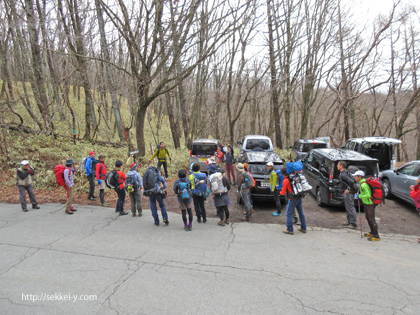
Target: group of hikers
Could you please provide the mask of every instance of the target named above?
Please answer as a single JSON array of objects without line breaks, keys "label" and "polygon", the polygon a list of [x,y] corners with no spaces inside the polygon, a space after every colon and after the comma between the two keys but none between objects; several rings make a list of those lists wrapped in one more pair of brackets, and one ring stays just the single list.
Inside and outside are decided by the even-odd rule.
[{"label": "group of hikers", "polygon": [[[234,166],[235,162],[233,147],[228,144],[225,148],[220,145],[215,155],[207,160],[207,174],[200,171],[200,163],[190,164],[189,175],[185,169],[178,170],[178,177],[173,186],[173,190],[177,197],[185,231],[191,231],[193,219],[192,207],[194,206],[197,223],[207,223],[205,200],[212,194],[219,219],[218,225],[223,226],[230,223],[230,215],[228,207],[230,203],[229,192],[232,186],[236,186],[245,207],[243,221],[251,221],[253,209],[251,191],[256,183],[247,163],[236,163],[237,176],[235,176]],[[149,167],[142,178],[138,170],[138,164],[133,162],[126,174],[122,171],[123,161],[117,160],[112,171],[108,172],[105,163],[106,156],[100,154],[97,161],[95,151],[89,152],[89,156],[83,160],[81,168],[89,183],[88,199],[94,201],[97,197],[94,193],[97,185],[101,206],[110,206],[105,200],[105,186],[116,191],[118,198],[115,211],[121,216],[130,213],[124,210],[124,204],[127,192],[129,194],[132,216],[142,216],[142,194],[149,199],[149,203],[155,226],[160,224],[157,206],[159,204],[163,223],[169,224],[165,203],[167,184],[161,173],[162,165],[167,179],[167,158],[171,159],[169,152],[162,141],[150,159],[158,158],[158,167]],[[299,167],[300,162],[288,163],[282,169],[274,169],[273,162],[267,162],[266,167],[270,182],[270,188],[276,204],[275,216],[281,215],[281,203],[280,196],[284,196],[287,202],[287,227],[283,232],[290,235],[294,235],[294,224],[299,225],[298,232],[307,233],[307,227],[302,205],[302,199],[310,188],[302,189],[307,183]],[[340,172],[340,179],[347,219],[342,225],[351,229],[357,229],[357,216],[354,199],[361,201],[370,230],[365,236],[371,241],[380,241],[378,226],[376,222],[372,188],[367,182],[363,171],[358,170],[353,174],[349,172],[345,161],[340,161],[336,167]],[[26,192],[28,193],[33,209],[39,209],[34,193],[32,184],[35,170],[27,160],[22,160],[17,169],[17,183],[22,210],[27,213]],[[73,174],[78,171],[73,159],[67,159],[64,165],[57,165],[54,170],[58,184],[65,188],[67,195],[65,213],[72,214],[78,210],[73,207],[74,183]],[[416,204],[416,208],[420,211],[420,175],[415,186],[411,186],[411,195]],[[223,164],[225,168],[219,167]]]}]

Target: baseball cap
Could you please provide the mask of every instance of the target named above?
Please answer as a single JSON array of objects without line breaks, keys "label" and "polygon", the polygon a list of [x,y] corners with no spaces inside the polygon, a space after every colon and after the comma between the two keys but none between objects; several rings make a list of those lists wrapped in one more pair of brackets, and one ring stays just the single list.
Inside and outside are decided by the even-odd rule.
[{"label": "baseball cap", "polygon": [[122,166],[123,164],[124,163],[120,160],[118,160],[115,162],[115,166],[118,167]]},{"label": "baseball cap", "polygon": [[352,175],[355,176],[360,176],[364,177],[365,175],[365,173],[363,171],[359,170],[357,171]]},{"label": "baseball cap", "polygon": [[22,160],[20,164],[23,165],[28,165],[29,163],[30,162],[26,160]]},{"label": "baseball cap", "polygon": [[265,165],[270,166],[274,166],[273,162],[269,162]]},{"label": "baseball cap", "polygon": [[98,159],[105,158],[107,156],[101,155],[99,155]]}]

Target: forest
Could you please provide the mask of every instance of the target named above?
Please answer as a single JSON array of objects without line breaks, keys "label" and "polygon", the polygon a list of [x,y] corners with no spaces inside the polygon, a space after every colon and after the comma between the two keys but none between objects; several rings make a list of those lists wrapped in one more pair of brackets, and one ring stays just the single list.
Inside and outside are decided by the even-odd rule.
[{"label": "forest", "polygon": [[[397,152],[400,162],[420,158],[420,88],[418,83],[420,58],[420,10],[401,1],[395,3],[389,12],[361,22],[353,15],[353,2],[336,0],[87,0],[2,0],[0,4],[0,153],[6,156],[13,141],[11,130],[65,138],[71,143],[82,140],[94,143],[113,143],[139,150],[141,156],[148,154],[148,143],[162,141],[174,148],[188,148],[193,140],[200,138],[213,138],[235,143],[248,133],[269,135],[278,148],[287,148],[298,139],[330,135],[333,147],[340,147],[348,138],[381,135],[404,140]],[[162,137],[163,126],[171,132]],[[144,133],[147,127],[152,135]]]}]

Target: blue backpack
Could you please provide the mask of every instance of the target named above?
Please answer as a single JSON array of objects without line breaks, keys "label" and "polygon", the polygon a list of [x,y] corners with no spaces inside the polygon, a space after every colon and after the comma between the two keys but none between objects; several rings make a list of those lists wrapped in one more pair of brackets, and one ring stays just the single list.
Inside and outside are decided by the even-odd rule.
[{"label": "blue backpack", "polygon": [[278,181],[276,182],[278,183],[275,187],[275,189],[280,190],[282,190],[283,186],[283,183],[284,177],[281,172],[281,170],[275,170],[275,173],[276,171]]},{"label": "blue backpack", "polygon": [[[205,173],[196,173],[198,174],[193,174],[194,178],[194,184],[195,188],[192,191],[193,194],[197,196],[203,196],[205,195],[207,191],[207,187],[206,183],[207,181],[207,177]],[[204,181],[204,183],[199,183],[200,181]]]},{"label": "blue backpack", "polygon": [[290,174],[295,173],[293,172],[298,172],[302,171],[303,167],[303,165],[301,161],[298,161],[294,162],[287,162],[286,167],[287,173]]},{"label": "blue backpack", "polygon": [[184,203],[186,203],[190,201],[191,197],[191,187],[190,183],[188,183],[186,179],[179,180],[178,193],[180,200]]}]

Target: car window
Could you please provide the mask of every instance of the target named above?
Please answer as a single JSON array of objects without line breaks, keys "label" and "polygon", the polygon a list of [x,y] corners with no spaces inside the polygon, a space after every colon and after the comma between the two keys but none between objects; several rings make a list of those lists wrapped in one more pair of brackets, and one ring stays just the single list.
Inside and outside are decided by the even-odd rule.
[{"label": "car window", "polygon": [[351,141],[347,141],[347,143],[345,145],[345,149],[350,149],[350,147],[352,143]]},{"label": "car window", "polygon": [[323,176],[327,178],[329,178],[329,175],[332,162],[328,159],[324,157],[322,160],[320,167],[320,171]]},{"label": "car window", "polygon": [[356,145],[358,143],[354,142],[351,142],[349,148],[352,150],[357,150]]},{"label": "car window", "polygon": [[313,157],[311,164],[314,168],[319,169],[321,162],[321,158],[318,156],[314,154]]},{"label": "car window", "polygon": [[251,150],[260,149],[265,150],[269,150],[270,148],[270,144],[269,140],[265,139],[248,139],[246,143],[246,148],[244,149]]},{"label": "car window", "polygon": [[418,165],[416,164],[410,164],[402,167],[398,170],[401,174],[408,175],[413,175],[413,173],[416,169]]},{"label": "car window", "polygon": [[420,165],[418,164],[417,163],[418,168],[413,172],[413,176],[420,176]]},{"label": "car window", "polygon": [[214,155],[217,150],[217,145],[215,144],[194,144],[194,142],[192,146],[192,150],[191,154],[194,155]]},{"label": "car window", "polygon": [[313,153],[309,153],[303,160],[309,164],[311,164],[313,159]]},{"label": "car window", "polygon": [[306,143],[302,145],[301,152],[308,152],[312,149],[322,148],[326,148],[327,147],[327,143]]}]

